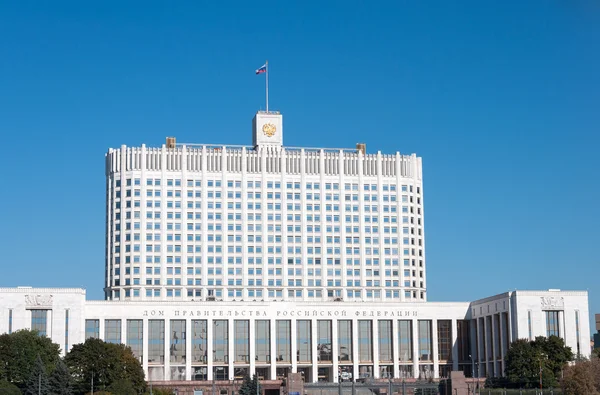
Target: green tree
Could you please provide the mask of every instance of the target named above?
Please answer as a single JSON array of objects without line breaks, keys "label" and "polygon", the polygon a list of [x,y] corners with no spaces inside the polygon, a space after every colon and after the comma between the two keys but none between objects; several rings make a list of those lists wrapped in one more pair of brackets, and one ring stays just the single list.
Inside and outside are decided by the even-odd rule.
[{"label": "green tree", "polygon": [[113,394],[126,395],[136,395],[137,393],[133,386],[131,382],[125,379],[121,378],[113,382],[107,389]]},{"label": "green tree", "polygon": [[46,373],[46,369],[42,360],[40,356],[38,356],[31,371],[27,380],[24,385],[23,392],[26,395],[45,395],[49,394],[50,389],[48,381],[48,377]]},{"label": "green tree", "polygon": [[0,383],[0,394],[5,395],[21,395],[22,393],[18,387],[11,383],[1,378]]},{"label": "green tree", "polygon": [[256,395],[262,393],[262,389],[260,383],[256,374],[254,374],[251,379],[249,375],[246,375],[242,384],[239,391],[239,395]]},{"label": "green tree", "polygon": [[131,382],[135,393],[144,392],[146,388],[143,369],[139,361],[133,354],[130,347],[120,344],[107,343],[99,339],[89,338],[85,343],[74,345],[65,358],[65,363],[72,374],[76,391],[87,392],[91,390],[91,383],[94,382],[94,390],[106,390],[117,381],[121,379]]},{"label": "green tree", "polygon": [[515,388],[521,387],[526,388],[533,388],[539,386],[540,374],[540,368],[542,371],[542,380],[544,388],[556,387],[562,371],[569,361],[573,360],[574,356],[570,348],[566,346],[563,339],[555,336],[547,337],[537,337],[534,341],[530,341],[523,339],[516,340],[511,344],[506,357],[505,375],[509,381],[501,384]]},{"label": "green tree", "polygon": [[8,334],[0,335],[0,371],[1,377],[20,387],[24,386],[26,381],[35,365],[36,360],[39,355],[47,372],[51,372],[59,358],[60,351],[60,347],[52,342],[47,336],[39,336],[38,331],[26,330],[21,330]]},{"label": "green tree", "polygon": [[53,372],[49,380],[50,387],[50,391],[51,395],[69,395],[73,394],[72,387],[72,378],[70,373],[67,367],[62,359],[59,359]]}]

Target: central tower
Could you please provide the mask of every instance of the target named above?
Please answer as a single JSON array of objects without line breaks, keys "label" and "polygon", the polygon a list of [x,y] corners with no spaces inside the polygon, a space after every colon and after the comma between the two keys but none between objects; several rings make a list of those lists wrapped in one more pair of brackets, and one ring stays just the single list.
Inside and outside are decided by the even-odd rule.
[{"label": "central tower", "polygon": [[271,112],[259,111],[254,117],[252,123],[252,143],[255,148],[260,146],[277,147],[282,147],[283,143],[282,115],[278,112],[270,111]]}]

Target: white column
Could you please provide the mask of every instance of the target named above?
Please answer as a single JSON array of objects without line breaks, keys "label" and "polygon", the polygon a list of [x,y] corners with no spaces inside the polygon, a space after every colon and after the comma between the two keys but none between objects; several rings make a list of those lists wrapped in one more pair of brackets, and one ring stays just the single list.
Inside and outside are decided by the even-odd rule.
[{"label": "white column", "polygon": [[276,363],[277,355],[276,342],[277,334],[276,319],[270,319],[271,336],[270,337],[270,356],[271,354],[270,361],[271,365],[270,372],[270,380],[276,380]]},{"label": "white column", "polygon": [[358,379],[359,367],[359,344],[358,340],[360,335],[359,330],[358,324],[358,320],[354,318],[352,321],[352,350],[353,372],[353,378],[354,380]]},{"label": "white column", "polygon": [[434,369],[433,374],[435,378],[439,378],[439,355],[438,332],[438,328],[437,319],[433,319],[431,322],[431,342],[432,340],[433,365]]},{"label": "white column", "polygon": [[191,380],[192,376],[192,362],[193,358],[192,337],[192,330],[191,319],[187,317],[185,325],[185,350],[186,376],[185,374],[186,380]]},{"label": "white column", "polygon": [[333,373],[333,381],[338,382],[340,378],[338,372],[339,367],[338,336],[338,320],[334,318],[331,322],[331,345],[332,351]]},{"label": "white column", "polygon": [[171,380],[170,361],[170,339],[171,335],[170,320],[165,318],[164,323],[165,332],[164,330],[164,370],[165,368],[164,376],[165,380]]},{"label": "white column", "polygon": [[398,319],[392,319],[392,331],[391,335],[392,347],[393,372],[393,378],[399,377],[399,361],[400,357],[399,352],[399,338]]},{"label": "white column", "polygon": [[451,321],[451,330],[452,360],[452,370],[457,372],[458,368],[458,349],[457,345],[458,345],[457,341],[458,337],[457,328],[457,320],[453,318]]},{"label": "white column", "polygon": [[291,343],[291,370],[293,373],[297,373],[297,342],[297,323],[296,319],[294,319],[290,320]]},{"label": "white column", "polygon": [[207,329],[206,333],[207,345],[207,380],[213,380],[213,338],[214,334],[213,327],[213,321],[210,317],[207,320]]},{"label": "white column", "polygon": [[[149,378],[148,366],[149,348],[148,346],[149,342],[149,338],[148,319],[144,317],[142,325],[143,325],[142,332],[142,365],[147,378]],[[100,321],[103,322],[103,320]]]},{"label": "white column", "polygon": [[249,322],[249,372],[251,376],[256,373],[256,357],[255,359],[256,351],[256,320],[252,318]]},{"label": "white column", "polygon": [[418,320],[416,319],[412,319],[412,332],[413,340],[412,338],[413,350],[413,377],[418,379],[419,375],[419,341]]},{"label": "white column", "polygon": [[312,382],[318,382],[318,359],[317,340],[318,342],[317,335],[317,325],[318,319],[311,319],[311,354],[312,360]]},{"label": "white column", "polygon": [[373,362],[373,375],[375,378],[379,378],[379,336],[378,327],[379,323],[377,319],[374,318],[372,321],[372,340]]},{"label": "white column", "polygon": [[231,317],[228,321],[228,362],[227,360],[228,367],[228,371],[229,379],[233,381],[234,375],[234,362],[236,358],[234,346],[235,336],[235,321]]}]

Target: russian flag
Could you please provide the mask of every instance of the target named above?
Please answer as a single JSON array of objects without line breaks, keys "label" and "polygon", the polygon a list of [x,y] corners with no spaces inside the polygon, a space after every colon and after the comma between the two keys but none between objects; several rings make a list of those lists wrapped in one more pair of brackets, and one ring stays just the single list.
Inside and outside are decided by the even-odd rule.
[{"label": "russian flag", "polygon": [[267,71],[267,66],[265,63],[264,65],[260,67],[260,68],[255,71],[256,75],[264,73]]}]

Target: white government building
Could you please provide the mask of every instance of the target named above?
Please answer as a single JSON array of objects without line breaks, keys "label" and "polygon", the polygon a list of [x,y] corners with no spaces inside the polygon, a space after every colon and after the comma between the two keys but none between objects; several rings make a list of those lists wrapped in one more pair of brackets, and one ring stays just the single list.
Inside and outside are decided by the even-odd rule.
[{"label": "white government building", "polygon": [[253,121],[253,145],[249,147],[179,144],[172,137],[160,148],[123,146],[106,154],[106,268],[104,301],[87,301],[84,289],[0,288],[0,334],[24,328],[38,329],[66,350],[90,337],[129,345],[141,361],[149,380],[235,380],[255,371],[262,380],[277,380],[292,372],[302,373],[307,382],[365,378],[441,378],[456,370],[481,377],[502,375],[507,347],[515,339],[554,335],[561,336],[577,355],[590,356],[588,297],[586,291],[514,291],[471,302],[427,302],[421,159],[414,155],[367,154],[364,143],[354,149],[284,148],[282,115],[277,112],[258,112]]}]

